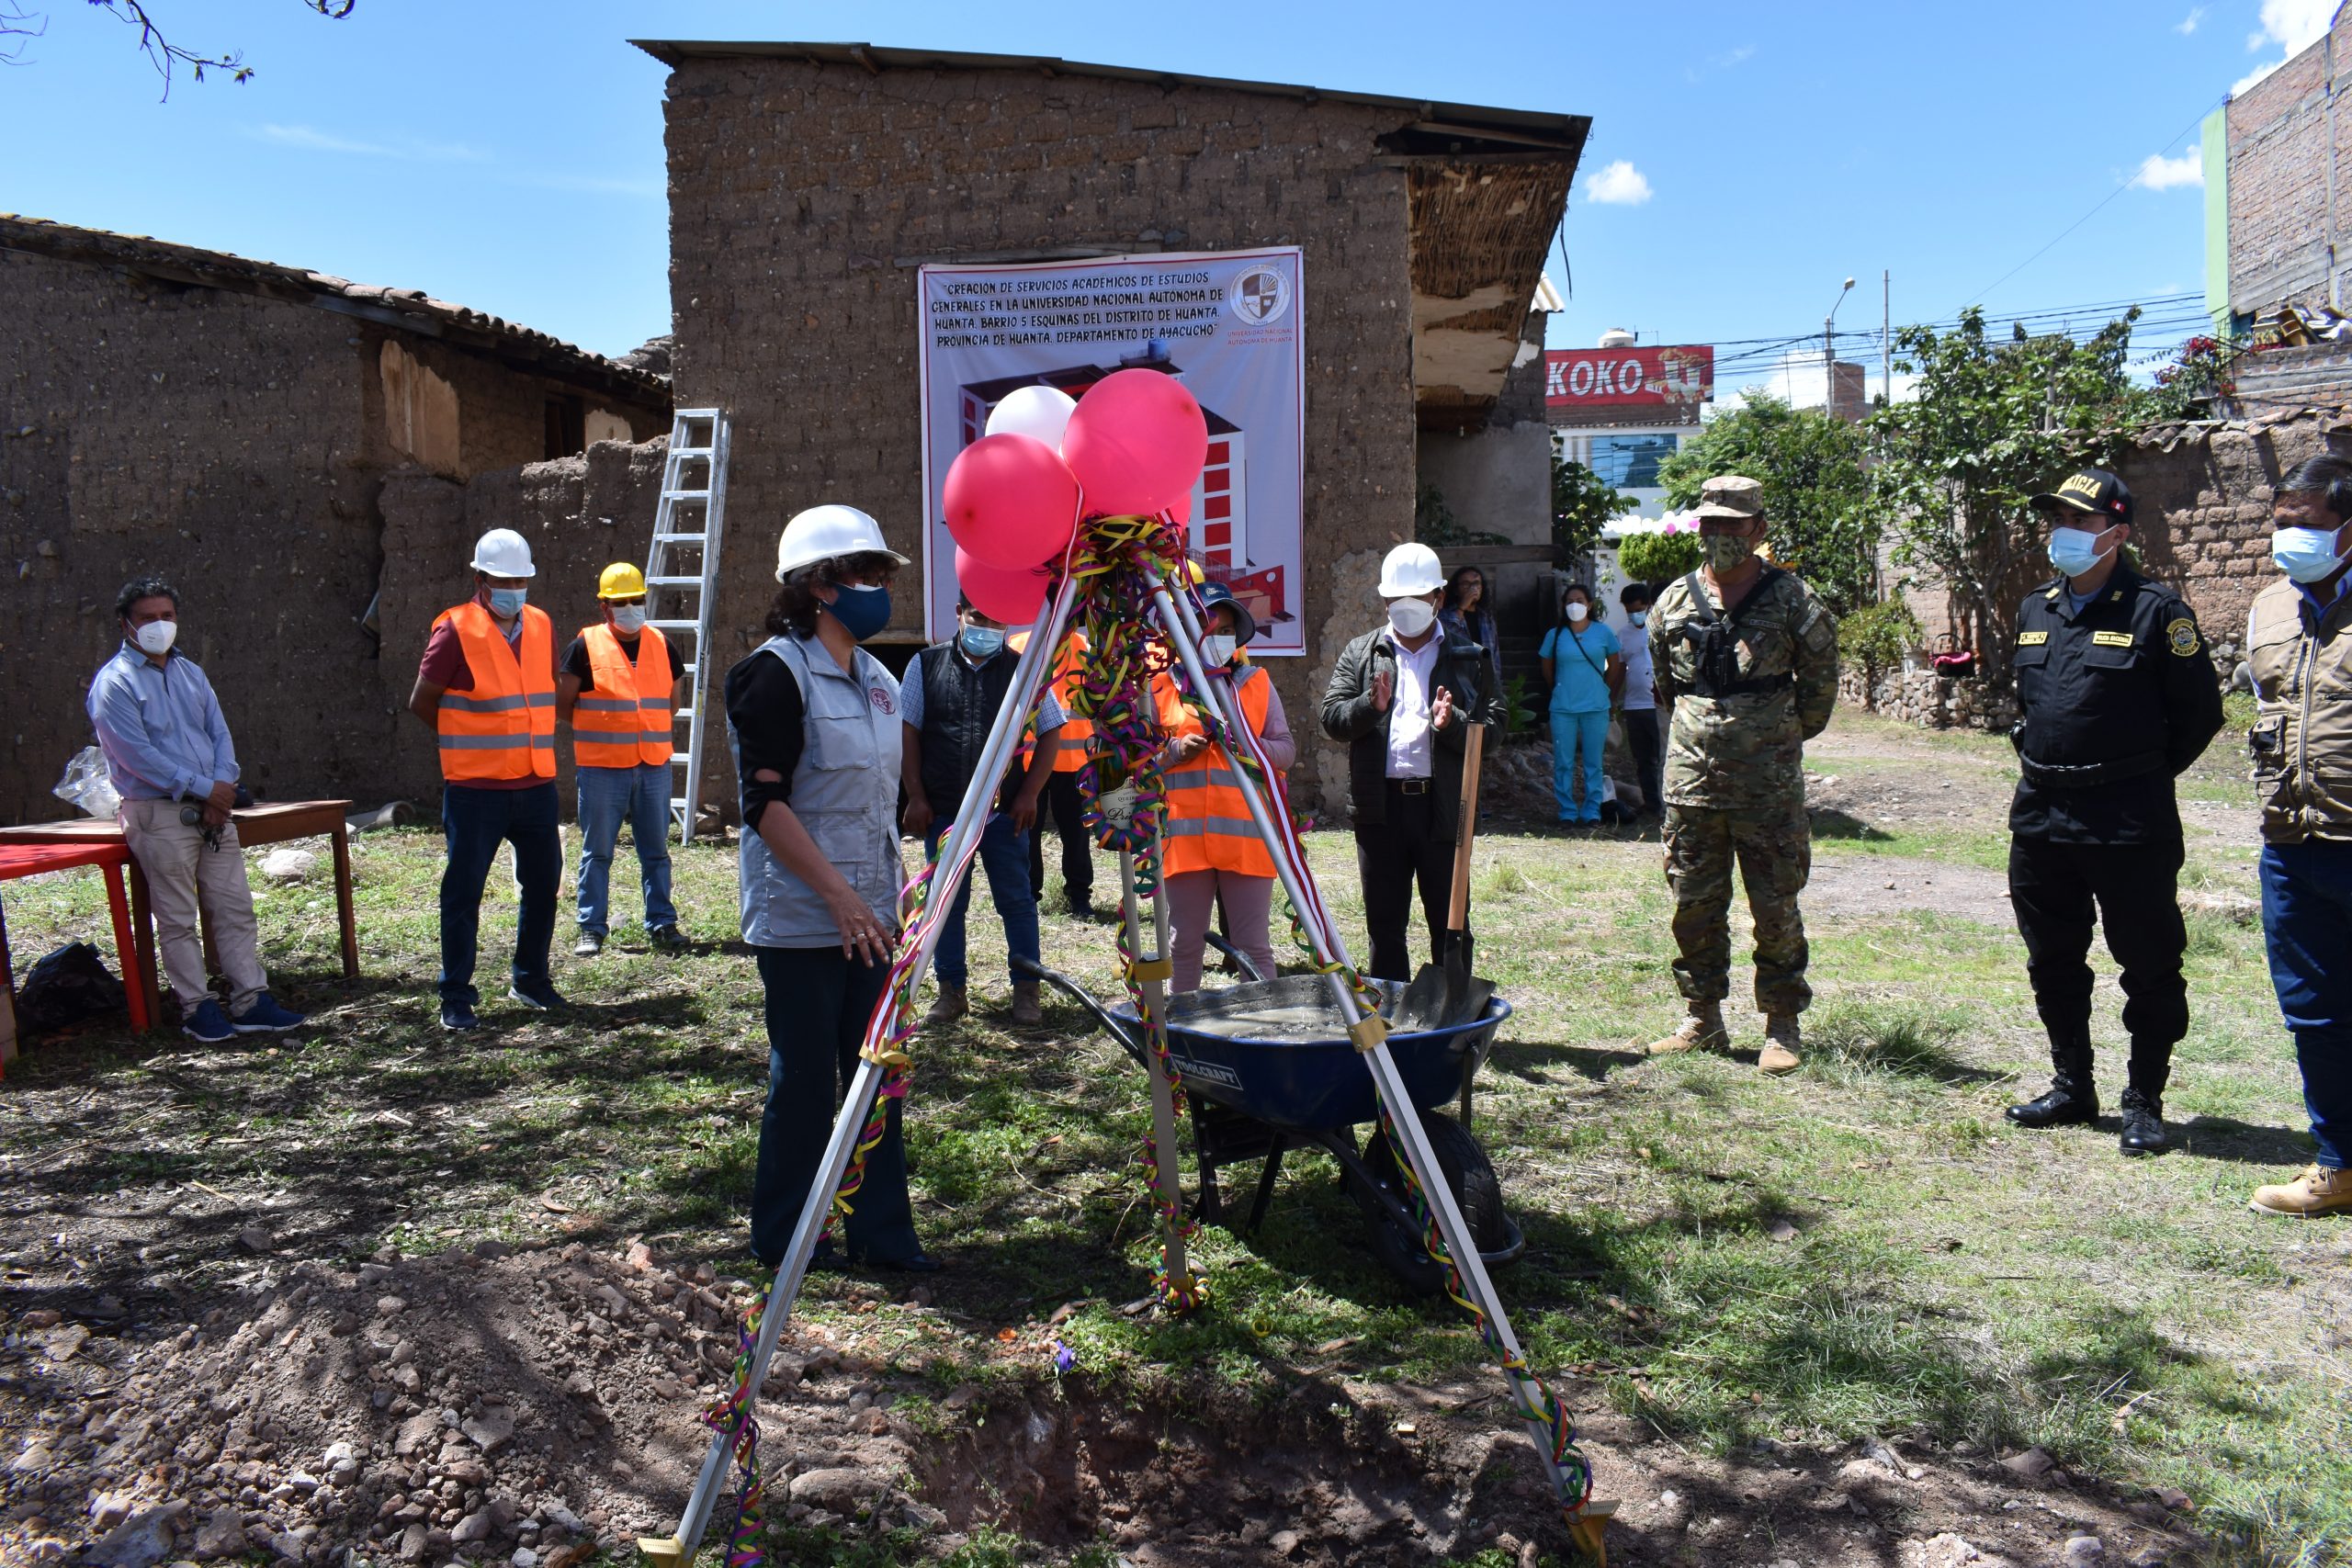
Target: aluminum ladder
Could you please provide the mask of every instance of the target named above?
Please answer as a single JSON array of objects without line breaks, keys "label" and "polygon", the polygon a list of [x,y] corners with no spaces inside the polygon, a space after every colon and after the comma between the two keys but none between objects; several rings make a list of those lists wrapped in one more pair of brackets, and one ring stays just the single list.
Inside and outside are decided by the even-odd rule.
[{"label": "aluminum ladder", "polygon": [[675,410],[646,569],[648,623],[672,640],[674,660],[688,651],[676,648],[680,634],[692,633],[695,643],[681,665],[690,682],[687,702],[673,716],[687,728],[682,750],[673,747],[672,766],[684,770],[683,793],[673,795],[670,814],[679,829],[681,844],[691,841],[701,800],[705,757],[706,716],[711,690],[712,619],[718,587],[729,434],[727,415],[719,409]]}]

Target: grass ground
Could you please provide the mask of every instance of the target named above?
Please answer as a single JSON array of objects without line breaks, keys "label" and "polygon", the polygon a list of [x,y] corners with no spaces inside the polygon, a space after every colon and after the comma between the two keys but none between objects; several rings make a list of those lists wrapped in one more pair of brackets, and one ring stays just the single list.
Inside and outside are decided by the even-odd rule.
[{"label": "grass ground", "polygon": [[[1889,1438],[1968,1454],[2041,1444],[2073,1470],[2187,1490],[2222,1563],[2352,1562],[2352,1442],[2345,1350],[2352,1342],[2352,1226],[2262,1221],[2245,1197],[2308,1158],[2297,1083],[2254,931],[2216,914],[2195,919],[2188,963],[2195,1022],[2166,1103],[2181,1147],[2161,1160],[2124,1161],[2110,1129],[2018,1134],[1999,1111],[2046,1070],[2016,939],[2006,923],[1920,897],[1809,909],[1817,995],[1806,1068],[1770,1082],[1739,1058],[1635,1055],[1678,1017],[1657,847],[1635,837],[1490,839],[1476,895],[1482,965],[1517,1009],[1482,1082],[1478,1125],[1531,1245],[1498,1280],[1533,1363],[1596,1379],[1611,1403],[1696,1450]],[[320,1022],[303,1043],[207,1048],[101,1031],[32,1052],[0,1089],[0,1150],[14,1173],[0,1245],[18,1272],[72,1247],[96,1283],[220,1288],[253,1266],[219,1235],[74,1233],[97,1197],[192,1184],[268,1201],[279,1246],[321,1258],[594,1230],[740,1267],[764,1071],[758,978],[734,937],[732,851],[699,846],[680,852],[680,897],[695,952],[666,959],[629,937],[591,963],[557,962],[571,1013],[553,1022],[489,1005],[485,1035],[457,1048],[435,1026],[436,833],[370,833],[354,843],[366,981],[348,994],[337,983],[332,900],[315,881],[260,892],[260,919],[279,990]],[[922,1047],[909,1130],[925,1240],[956,1265],[938,1288],[965,1314],[1017,1325],[1085,1301],[1057,1332],[1091,1375],[1179,1403],[1272,1390],[1299,1368],[1424,1381],[1481,1365],[1476,1340],[1438,1305],[1402,1295],[1371,1260],[1326,1156],[1295,1156],[1265,1224],[1250,1238],[1204,1232],[1217,1305],[1185,1322],[1128,1316],[1155,1250],[1131,1157],[1148,1121],[1143,1080],[1075,1007],[1050,999],[1048,1026],[1014,1033],[988,1015]],[[1982,737],[1922,735],[1843,711],[1809,763],[1848,803],[1817,821],[1820,863],[1874,856],[1907,886],[1922,867],[1999,867],[2007,746]],[[9,931],[20,956],[105,929],[96,879],[70,876],[8,887]],[[1057,916],[1046,921],[1046,960],[1106,996],[1115,987],[1109,932]],[[2184,781],[2183,798],[2225,825],[2252,821],[2228,745]],[[2251,838],[2193,829],[2189,885],[2245,886]],[[1309,848],[1345,929],[1361,930],[1348,839],[1321,832]],[[895,1353],[950,1383],[989,1374],[955,1343],[910,1337]],[[976,917],[973,967],[982,998],[1002,999],[1001,942]],[[2101,972],[2099,1046],[2110,1085],[2121,1062],[2111,969]],[[804,1307],[818,1321],[854,1314],[849,1286],[820,1275]],[[512,913],[484,921],[492,977]]]}]

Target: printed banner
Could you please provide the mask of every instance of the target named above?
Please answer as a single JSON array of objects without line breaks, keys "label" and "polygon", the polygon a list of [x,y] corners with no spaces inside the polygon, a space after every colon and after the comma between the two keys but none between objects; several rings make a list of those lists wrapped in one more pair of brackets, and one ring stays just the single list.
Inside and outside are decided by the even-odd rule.
[{"label": "printed banner", "polygon": [[1188,547],[1208,579],[1227,583],[1260,624],[1251,655],[1303,655],[1304,355],[1300,250],[1287,247],[1241,252],[1159,254],[1031,264],[925,265],[919,274],[924,480],[928,516],[923,543],[926,634],[935,640],[948,635],[955,623],[954,543],[944,524],[942,497],[947,469],[959,451],[983,434],[990,410],[1016,388],[1043,383],[1082,400],[1086,389],[1118,369],[1141,367],[1177,377],[1201,403],[1209,430],[1207,463],[1193,498]]},{"label": "printed banner", "polygon": [[1553,412],[1597,407],[1656,407],[1659,405],[1696,404],[1713,400],[1713,350],[1712,345],[1667,346],[1546,351],[1546,407]]}]

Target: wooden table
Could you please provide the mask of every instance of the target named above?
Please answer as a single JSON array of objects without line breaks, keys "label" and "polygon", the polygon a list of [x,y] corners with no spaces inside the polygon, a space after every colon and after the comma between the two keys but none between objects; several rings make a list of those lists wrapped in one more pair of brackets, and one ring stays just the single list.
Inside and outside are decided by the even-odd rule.
[{"label": "wooden table", "polygon": [[[105,874],[119,963],[126,977],[127,1004],[134,1030],[144,1032],[155,1016],[144,988],[129,983],[136,947],[132,921],[125,895],[123,869],[131,863],[128,852],[119,841],[40,845],[0,845],[0,882],[80,866],[98,866]],[[17,1053],[12,965],[4,913],[0,913],[0,1074]]]},{"label": "wooden table", "polygon": [[[344,974],[346,983],[359,976],[346,818],[349,799],[261,804],[232,812],[241,846],[250,848],[322,835],[332,839]],[[147,1028],[161,1021],[162,1013],[151,902],[146,879],[134,856],[129,856],[119,822],[111,818],[84,818],[70,821],[0,828],[0,846],[78,847],[111,845],[123,852],[130,867],[130,920]],[[208,921],[204,933],[209,967],[217,972]]]}]

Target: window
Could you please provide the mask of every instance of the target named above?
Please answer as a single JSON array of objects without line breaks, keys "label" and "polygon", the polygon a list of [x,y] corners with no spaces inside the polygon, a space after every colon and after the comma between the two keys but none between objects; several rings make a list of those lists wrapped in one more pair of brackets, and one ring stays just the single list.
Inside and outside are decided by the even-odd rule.
[{"label": "window", "polygon": [[1679,437],[1671,433],[1634,434],[1594,434],[1590,439],[1589,465],[1605,483],[1621,490],[1657,489],[1659,464],[1677,450]]},{"label": "window", "polygon": [[546,399],[544,420],[544,457],[548,460],[579,454],[585,450],[585,409],[583,400],[577,396],[554,396]]}]

